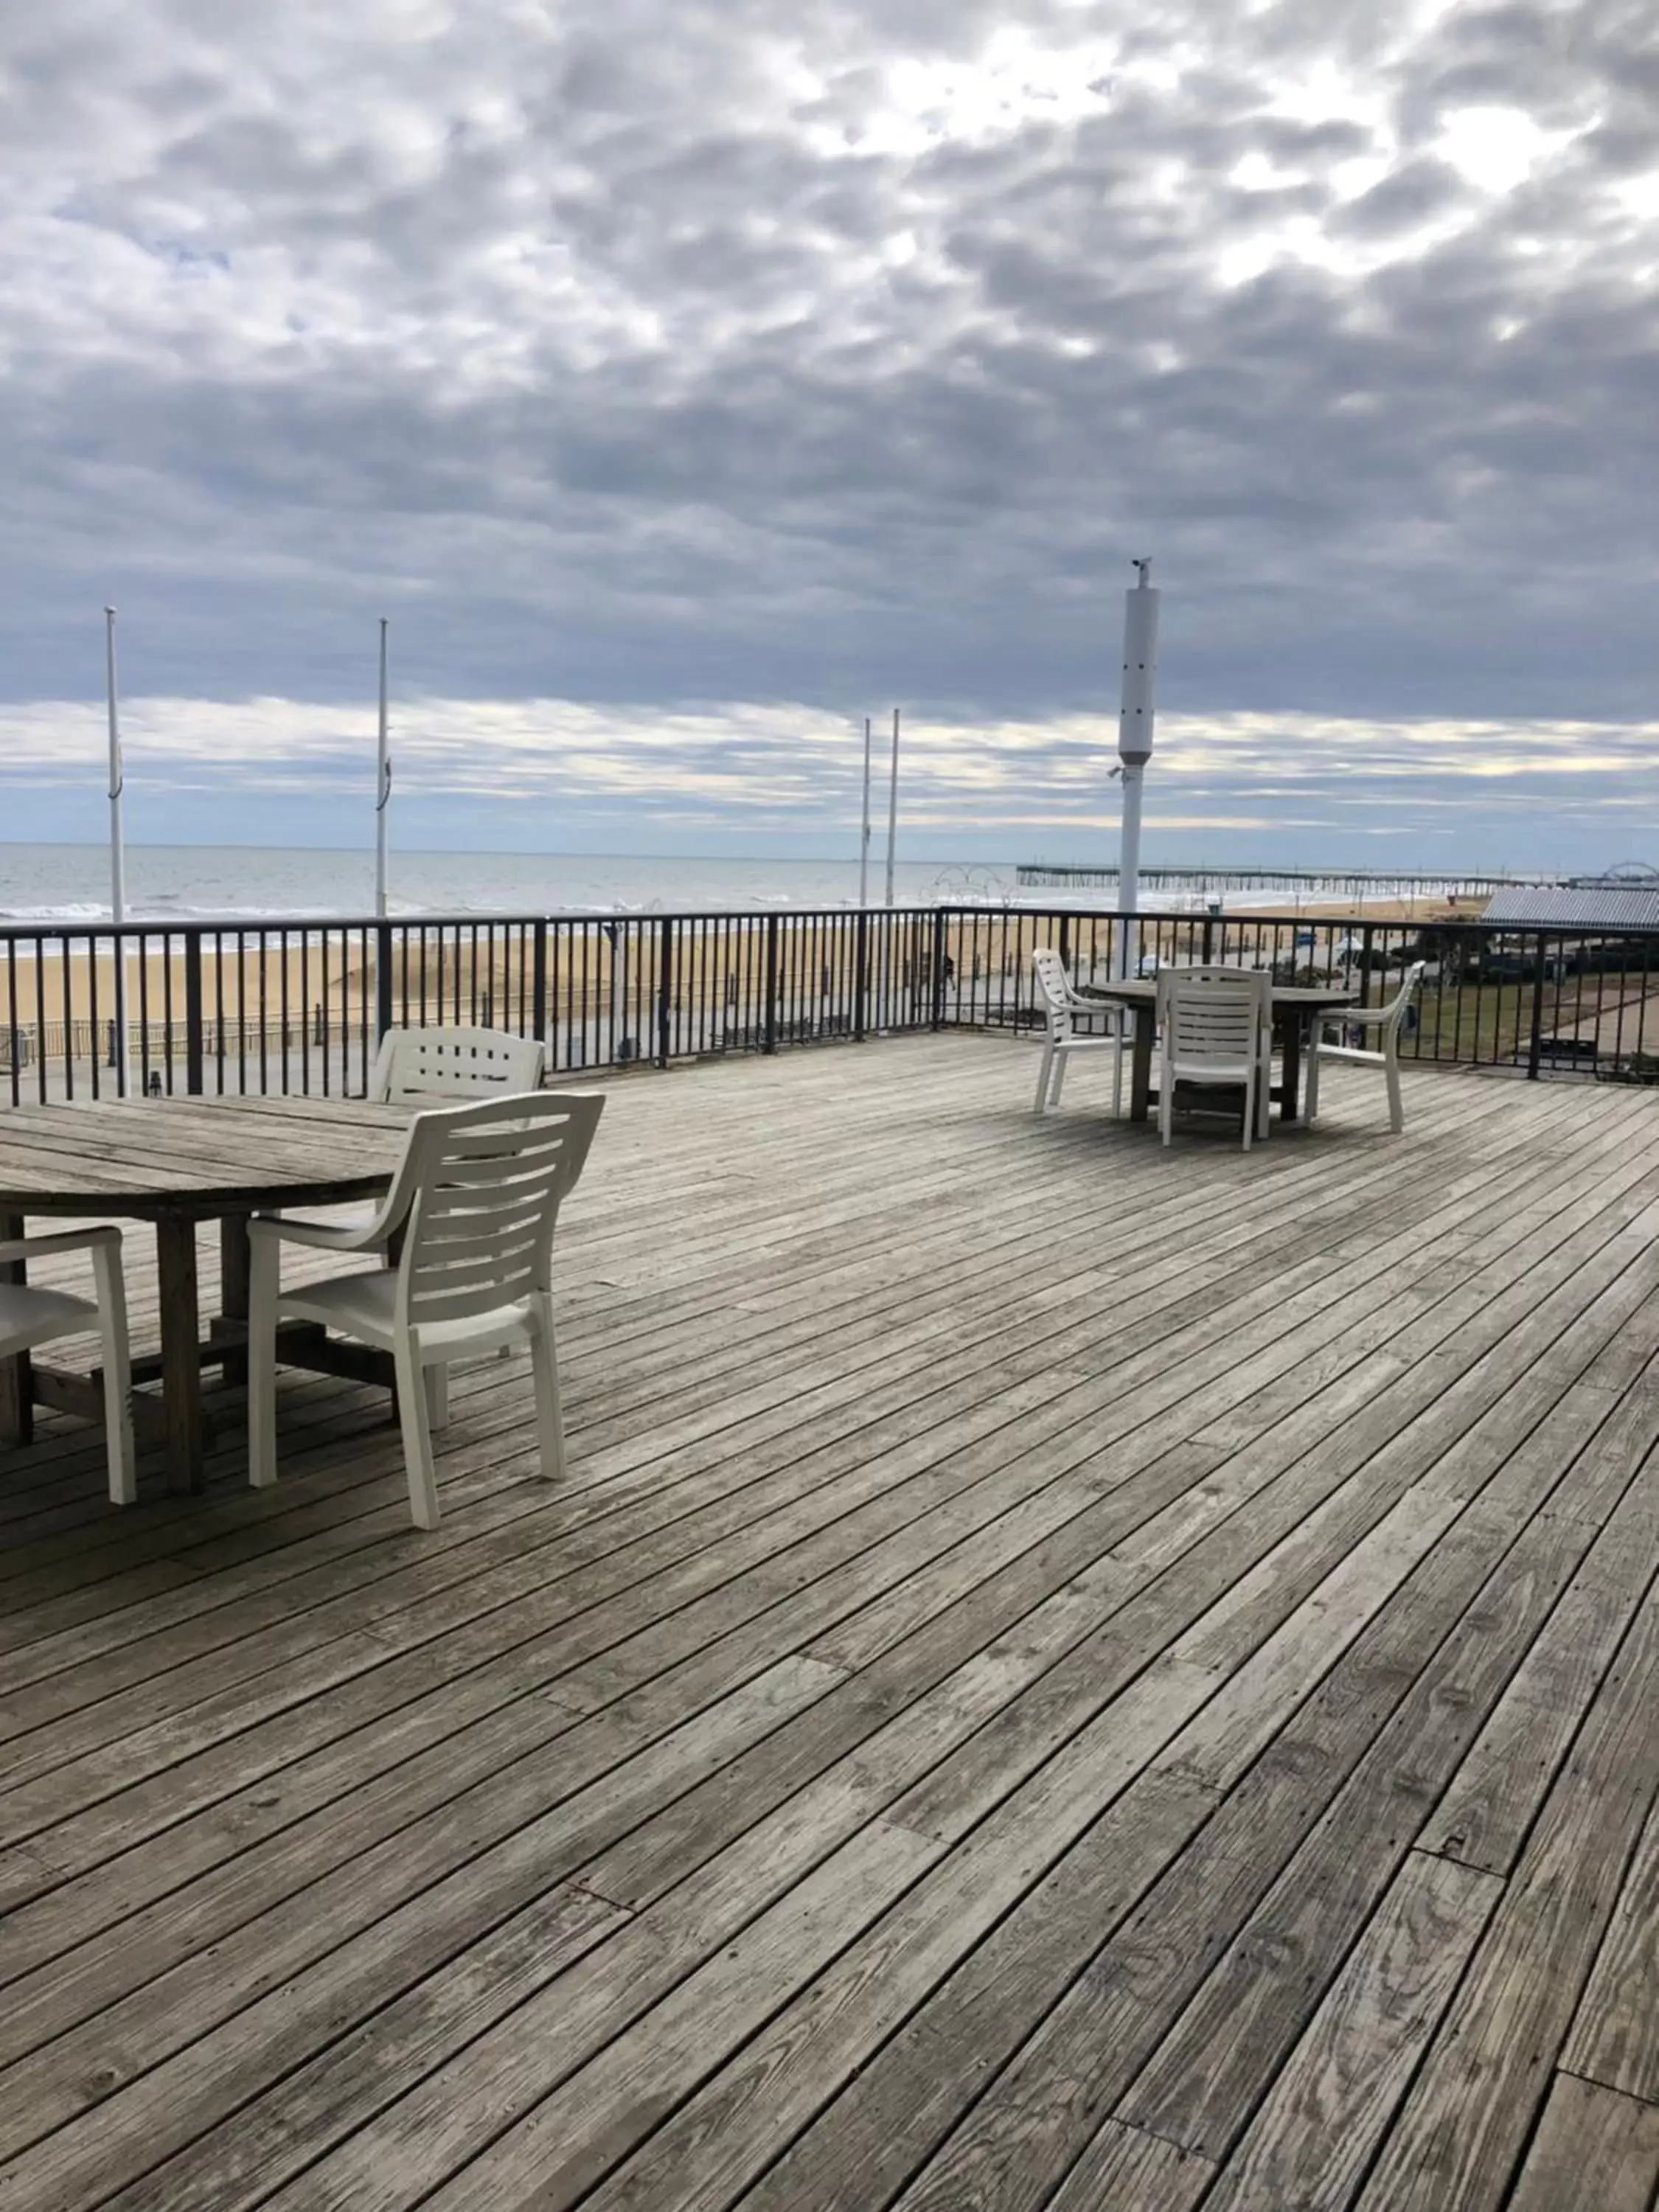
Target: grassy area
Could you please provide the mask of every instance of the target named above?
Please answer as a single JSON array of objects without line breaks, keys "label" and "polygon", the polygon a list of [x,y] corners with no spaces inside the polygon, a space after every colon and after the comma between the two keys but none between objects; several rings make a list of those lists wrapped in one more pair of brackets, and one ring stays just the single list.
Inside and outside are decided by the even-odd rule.
[{"label": "grassy area", "polygon": [[1518,1050],[1524,1054],[1530,1040],[1532,994],[1530,986],[1521,981],[1505,980],[1424,989],[1419,997],[1417,1029],[1401,1042],[1405,1057],[1508,1064]]}]

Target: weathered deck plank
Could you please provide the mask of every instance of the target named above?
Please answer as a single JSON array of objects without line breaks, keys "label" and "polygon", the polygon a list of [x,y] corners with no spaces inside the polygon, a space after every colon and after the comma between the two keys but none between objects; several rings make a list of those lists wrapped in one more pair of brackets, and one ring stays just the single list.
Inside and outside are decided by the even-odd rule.
[{"label": "weathered deck plank", "polygon": [[1555,2075],[1543,2117],[1510,2203],[1511,2212],[1559,2212],[1566,2206],[1595,2206],[1597,2212],[1650,2212],[1659,2182],[1659,2107],[1565,2073]]},{"label": "weathered deck plank", "polygon": [[[1654,1948],[1651,1580],[1658,1543],[1659,1103],[1638,1092],[1414,1075],[1407,1138],[1389,1139],[1367,1083],[1334,1081],[1328,1120],[1243,1158],[1224,1136],[1157,1141],[1101,1118],[1084,1084],[1046,1123],[1029,1115],[1030,1053],[1011,1041],[945,1037],[617,1082],[591,1172],[562,1233],[571,1476],[553,1492],[535,1482],[523,1365],[489,1362],[455,1378],[439,1533],[408,1530],[395,1437],[371,1393],[317,1377],[283,1389],[282,1485],[250,1493],[234,1428],[209,1461],[207,1495],[106,1509],[92,1440],[53,1419],[0,1473],[0,2208],[103,2204],[140,2212],[583,2204],[593,2212],[1243,2206],[1526,2204],[1578,2159],[1632,2192],[1650,2175],[1656,2002],[1632,1987]],[[153,1323],[155,1263],[136,1232],[128,1266],[139,1335]]]}]

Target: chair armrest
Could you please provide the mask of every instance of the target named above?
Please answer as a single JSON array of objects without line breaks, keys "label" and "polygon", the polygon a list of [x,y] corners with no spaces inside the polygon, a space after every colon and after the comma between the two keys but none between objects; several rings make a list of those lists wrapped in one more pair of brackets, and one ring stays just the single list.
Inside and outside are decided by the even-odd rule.
[{"label": "chair armrest", "polygon": [[111,1224],[92,1227],[0,1242],[0,1263],[24,1260],[55,1253],[90,1250],[101,1246],[120,1246],[121,1231]]},{"label": "chair armrest", "polygon": [[1334,1024],[1364,1027],[1379,1025],[1394,1017],[1395,1008],[1391,1006],[1380,1008],[1346,1008],[1323,1018]]},{"label": "chair armrest", "polygon": [[292,1218],[278,1214],[254,1214],[248,1224],[250,1239],[266,1238],[338,1252],[374,1251],[385,1245],[394,1224],[388,1224],[383,1210],[368,1223],[355,1226],[336,1226]]}]

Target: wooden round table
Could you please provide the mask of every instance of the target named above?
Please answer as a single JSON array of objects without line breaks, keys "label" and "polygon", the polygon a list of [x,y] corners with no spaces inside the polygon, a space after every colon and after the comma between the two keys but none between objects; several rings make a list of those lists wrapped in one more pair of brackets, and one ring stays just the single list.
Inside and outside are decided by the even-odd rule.
[{"label": "wooden round table", "polygon": [[[145,1441],[162,1444],[170,1489],[200,1489],[207,1433],[200,1389],[203,1364],[219,1364],[234,1381],[245,1377],[249,1255],[247,1220],[254,1211],[376,1198],[386,1189],[403,1150],[410,1109],[359,1100],[251,1097],[195,1097],[0,1108],[0,1238],[21,1236],[31,1214],[153,1221],[156,1236],[161,1350],[134,1359],[135,1382],[161,1381],[161,1404],[135,1392],[135,1411]],[[35,1402],[102,1421],[101,1380],[37,1365],[25,1354],[0,1363],[0,1442],[27,1441]],[[222,1312],[202,1340],[197,1263],[197,1226],[212,1219],[221,1223]],[[341,1344],[332,1371],[366,1375],[370,1354]]]}]

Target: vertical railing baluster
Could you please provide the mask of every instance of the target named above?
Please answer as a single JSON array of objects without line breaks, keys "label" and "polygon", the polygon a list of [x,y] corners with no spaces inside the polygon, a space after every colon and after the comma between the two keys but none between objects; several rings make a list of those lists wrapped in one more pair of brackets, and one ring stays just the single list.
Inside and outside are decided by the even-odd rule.
[{"label": "vertical railing baluster", "polygon": [[15,1105],[21,1103],[21,1059],[24,1051],[23,1030],[19,1019],[17,981],[16,939],[9,936],[7,942],[8,1004],[10,1102]]},{"label": "vertical railing baluster", "polygon": [[[224,939],[222,933],[214,933],[213,991],[215,1015],[212,1046],[216,1063],[217,1090],[220,1096],[224,1092],[225,1059]],[[204,1064],[208,1040],[204,1037]],[[198,939],[199,946],[205,939]]]},{"label": "vertical railing baluster", "polygon": [[779,1046],[779,920],[775,914],[768,914],[765,922],[765,1014],[763,1018],[763,1053],[775,1053]]},{"label": "vertical railing baluster", "polygon": [[268,933],[262,925],[258,932],[258,1085],[260,1096],[265,1095],[269,1089],[269,1018]]},{"label": "vertical railing baluster", "polygon": [[533,925],[532,953],[531,1034],[545,1043],[549,1042],[549,1012],[547,942],[547,924],[542,921]]},{"label": "vertical railing baluster", "polygon": [[331,1095],[331,1010],[330,1001],[330,932],[326,925],[320,933],[319,979],[322,1060],[322,1091],[325,1097]]},{"label": "vertical railing baluster", "polygon": [[393,924],[381,919],[375,926],[375,1041],[377,1048],[389,1030],[395,1026],[393,1003]]},{"label": "vertical railing baluster", "polygon": [[58,939],[59,979],[63,1012],[61,1048],[64,1064],[64,1097],[71,1101],[75,1095],[73,1053],[72,968],[69,936],[65,933]]},{"label": "vertical railing baluster", "polygon": [[167,1096],[174,1095],[178,1040],[174,1005],[174,938],[170,930],[161,932],[162,1053],[165,1063],[164,1088]]},{"label": "vertical railing baluster", "polygon": [[1527,1079],[1535,1080],[1539,1078],[1541,1058],[1542,1009],[1546,939],[1540,932],[1536,941],[1536,953],[1534,971],[1527,1066]]},{"label": "vertical railing baluster", "polygon": [[185,976],[185,1089],[189,1095],[200,1095],[204,1089],[204,1007],[202,961],[202,933],[194,927],[185,933],[184,951]]},{"label": "vertical railing baluster", "polygon": [[40,1102],[45,1103],[48,1098],[47,1065],[49,1049],[47,1027],[45,942],[44,936],[37,934],[33,939],[34,957],[33,971],[36,1040],[36,1079]]},{"label": "vertical railing baluster", "polygon": [[[1650,936],[1641,939],[1641,989],[1637,1006],[1637,1036],[1634,1055],[1639,1063],[1646,1055],[1645,1027],[1645,1013],[1649,980],[1649,956],[1653,940]],[[1638,1075],[1643,1072],[1638,1065]]]},{"label": "vertical railing baluster", "polygon": [[[95,1100],[101,1095],[100,1069],[105,1059],[105,1041],[101,1033],[98,982],[99,967],[96,936],[89,933],[88,942],[88,1004],[91,1097]],[[112,968],[113,975],[116,940],[112,937]],[[112,1064],[118,1064],[118,1056],[112,1052],[110,1058]],[[114,1043],[114,1029],[112,1022],[110,1042]]]},{"label": "vertical railing baluster", "polygon": [[667,1067],[673,1052],[674,926],[672,919],[665,915],[659,923],[657,952],[658,967],[657,1033],[656,1066],[662,1070]]}]

